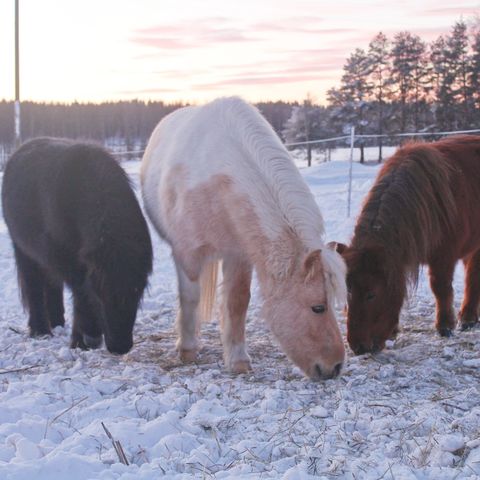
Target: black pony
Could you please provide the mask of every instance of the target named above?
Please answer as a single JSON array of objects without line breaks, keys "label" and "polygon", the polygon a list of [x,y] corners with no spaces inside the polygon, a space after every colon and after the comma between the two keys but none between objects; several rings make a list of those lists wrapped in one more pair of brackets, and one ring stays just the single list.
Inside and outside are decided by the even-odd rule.
[{"label": "black pony", "polygon": [[49,334],[54,326],[64,325],[63,288],[64,283],[73,291],[74,311],[71,347],[96,348],[101,345],[103,333],[108,351],[121,354],[128,352],[133,345],[132,332],[138,306],[152,268],[152,247],[147,225],[126,174],[110,154],[98,146],[51,138],[39,138],[27,142],[14,153],[8,162],[4,174],[2,190],[3,214],[12,239],[23,303],[29,312],[30,336]]}]

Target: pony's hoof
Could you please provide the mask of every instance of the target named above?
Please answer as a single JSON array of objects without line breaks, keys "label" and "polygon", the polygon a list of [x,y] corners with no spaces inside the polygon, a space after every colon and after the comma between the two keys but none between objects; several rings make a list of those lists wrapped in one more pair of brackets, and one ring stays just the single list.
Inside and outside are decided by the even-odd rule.
[{"label": "pony's hoof", "polygon": [[79,348],[82,350],[88,350],[88,347],[84,342],[83,338],[79,336],[77,337],[71,337],[70,348],[73,348],[71,349]]},{"label": "pony's hoof", "polygon": [[443,327],[438,329],[438,332],[441,337],[452,337],[453,335],[453,329],[447,327]]},{"label": "pony's hoof", "polygon": [[390,340],[395,340],[397,337],[400,331],[400,329],[397,325],[392,331],[389,337],[387,338]]},{"label": "pony's hoof", "polygon": [[232,363],[229,369],[231,373],[236,374],[243,374],[252,371],[252,367],[250,361],[248,360],[239,360],[237,361]]},{"label": "pony's hoof", "polygon": [[83,334],[83,342],[86,347],[90,349],[98,349],[102,344],[103,338],[101,335],[97,337],[95,337],[85,334]]},{"label": "pony's hoof", "polygon": [[30,328],[30,332],[29,333],[30,337],[35,338],[41,337],[44,336],[52,336],[52,333],[50,329],[34,329]]},{"label": "pony's hoof", "polygon": [[465,331],[470,330],[474,328],[478,325],[478,321],[474,321],[476,322],[462,322],[460,325],[460,329],[461,331]]},{"label": "pony's hoof", "polygon": [[195,349],[179,349],[179,354],[180,360],[184,363],[194,363],[197,359],[197,350]]},{"label": "pony's hoof", "polygon": [[64,317],[58,317],[60,318],[50,319],[50,324],[52,328],[54,328],[58,326],[63,327],[65,326],[65,321]]}]

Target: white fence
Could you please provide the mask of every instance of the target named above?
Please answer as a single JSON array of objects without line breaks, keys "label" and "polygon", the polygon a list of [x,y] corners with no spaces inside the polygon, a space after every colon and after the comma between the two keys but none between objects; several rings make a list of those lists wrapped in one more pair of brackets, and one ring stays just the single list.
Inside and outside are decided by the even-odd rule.
[{"label": "white fence", "polygon": [[[329,152],[336,149],[338,142],[344,141],[346,147],[348,144],[349,152],[349,167],[347,197],[347,218],[351,213],[352,175],[354,156],[354,151],[358,144],[358,140],[375,139],[387,139],[392,140],[396,138],[433,137],[444,136],[458,134],[469,134],[480,133],[480,129],[457,131],[433,132],[419,132],[392,134],[356,134],[353,126],[348,135],[327,138],[301,142],[286,143],[285,146],[289,148],[293,148],[305,146],[308,147],[320,146],[328,144],[335,146],[327,148]],[[131,150],[127,151],[114,151],[111,153],[122,160],[140,160],[145,150]],[[0,170],[2,170],[7,160],[8,156],[12,153],[11,150],[0,145]]]},{"label": "white fence", "polygon": [[480,129],[457,131],[433,132],[418,132],[410,133],[388,134],[355,134],[355,128],[351,127],[350,135],[341,136],[303,142],[286,143],[285,146],[290,148],[295,147],[320,145],[329,143],[331,144],[343,141],[348,142],[350,151],[349,160],[350,161],[348,178],[347,201],[347,217],[350,217],[351,209],[352,177],[354,150],[355,149],[357,140],[368,139],[380,139],[387,138],[391,140],[395,138],[433,137],[463,134],[469,134],[480,133]]}]

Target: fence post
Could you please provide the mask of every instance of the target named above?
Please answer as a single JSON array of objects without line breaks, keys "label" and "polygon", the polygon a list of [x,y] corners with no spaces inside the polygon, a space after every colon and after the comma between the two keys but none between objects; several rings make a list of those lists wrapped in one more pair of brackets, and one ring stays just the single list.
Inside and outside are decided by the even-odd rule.
[{"label": "fence post", "polygon": [[352,181],[353,158],[354,143],[355,139],[355,127],[353,126],[351,127],[350,144],[350,152],[349,171],[348,188],[347,211],[347,218],[351,217],[350,216],[351,210],[351,203]]}]

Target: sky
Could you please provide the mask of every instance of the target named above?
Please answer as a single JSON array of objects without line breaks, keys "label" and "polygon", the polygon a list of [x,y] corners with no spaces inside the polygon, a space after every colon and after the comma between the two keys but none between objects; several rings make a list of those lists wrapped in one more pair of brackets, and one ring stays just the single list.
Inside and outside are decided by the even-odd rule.
[{"label": "sky", "polygon": [[[96,102],[125,99],[176,101],[203,103],[219,96],[239,95],[250,101],[273,100],[300,101],[309,95],[324,104],[328,89],[339,84],[345,59],[358,47],[367,49],[371,39],[381,30],[391,39],[396,32],[408,30],[428,42],[450,32],[454,23],[461,19],[469,23],[480,16],[480,0],[315,0],[20,0],[20,50],[21,100],[64,102]],[[0,0],[0,99],[14,99],[14,0]]]}]

